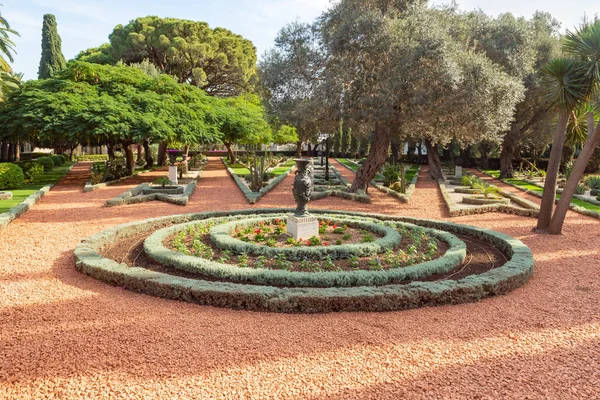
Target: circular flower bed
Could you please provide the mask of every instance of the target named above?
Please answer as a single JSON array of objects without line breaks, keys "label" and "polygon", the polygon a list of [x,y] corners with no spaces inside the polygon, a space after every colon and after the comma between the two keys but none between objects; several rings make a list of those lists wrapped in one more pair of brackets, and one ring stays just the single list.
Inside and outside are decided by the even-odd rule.
[{"label": "circular flower bed", "polygon": [[[507,292],[527,281],[533,270],[533,259],[530,250],[518,240],[497,232],[444,222],[336,211],[314,211],[326,229],[322,236],[345,235],[354,229],[346,243],[330,245],[285,242],[281,222],[291,210],[274,209],[192,214],[164,217],[124,225],[110,229],[85,240],[75,251],[78,269],[99,279],[134,290],[164,297],[217,306],[280,312],[313,312],[371,310],[394,310],[430,305],[465,302]],[[474,268],[472,251],[483,246],[498,254],[494,262]],[[217,237],[262,249],[253,255],[243,249],[236,253],[226,247],[221,249],[212,240]],[[348,246],[373,245],[379,240],[389,240],[377,253],[359,257]],[[121,262],[126,258],[109,250],[122,247],[126,255],[139,242],[140,251],[128,265]],[[263,249],[281,252],[270,259],[259,252]],[[281,237],[276,243],[265,244],[272,236]],[[137,258],[146,259],[139,267],[135,265]],[[373,241],[362,242],[365,235],[371,235]],[[285,255],[289,250],[295,259],[289,260]],[[333,253],[328,252],[335,247],[345,248]],[[265,238],[255,238],[261,232]],[[295,258],[301,252],[305,257]]]}]

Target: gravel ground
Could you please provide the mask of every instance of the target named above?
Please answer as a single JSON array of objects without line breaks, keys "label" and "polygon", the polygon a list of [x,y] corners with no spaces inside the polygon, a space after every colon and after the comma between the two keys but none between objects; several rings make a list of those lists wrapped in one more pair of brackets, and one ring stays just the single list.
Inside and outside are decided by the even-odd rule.
[{"label": "gravel ground", "polygon": [[[103,209],[102,203],[137,184],[136,180],[84,194],[81,190],[89,172],[79,165],[34,207],[0,234],[0,398],[128,398],[202,399],[206,398],[413,399],[459,398],[480,399],[529,398],[577,399],[600,398],[600,222],[569,211],[563,237],[532,235],[535,219],[496,213],[455,218],[451,221],[492,228],[519,238],[534,250],[537,270],[531,282],[507,295],[469,304],[384,313],[340,313],[313,315],[268,314],[215,308],[160,299],[115,288],[81,274],[74,269],[73,249],[81,239],[115,224],[157,216],[196,211],[249,208],[246,200],[216,159],[211,159],[187,208],[155,202]],[[334,198],[316,201],[310,206],[377,212],[431,218],[447,218],[443,201],[435,183],[428,180],[423,170],[410,204],[405,204],[372,188],[370,205]],[[292,175],[271,193],[264,197],[256,207],[291,205]]]}]

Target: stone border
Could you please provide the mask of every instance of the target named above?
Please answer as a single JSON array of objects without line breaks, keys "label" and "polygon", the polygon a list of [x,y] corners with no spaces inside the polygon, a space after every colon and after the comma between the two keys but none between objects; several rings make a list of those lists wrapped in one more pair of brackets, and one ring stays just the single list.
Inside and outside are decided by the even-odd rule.
[{"label": "stone border", "polygon": [[182,195],[169,195],[160,193],[146,194],[142,194],[144,190],[148,189],[151,185],[148,183],[143,183],[130,190],[124,192],[114,198],[107,200],[104,205],[105,207],[109,207],[140,203],[157,200],[177,205],[186,206],[191,196],[197,187],[197,183],[202,174],[203,170],[200,170],[191,183],[188,183]]},{"label": "stone border", "polygon": [[[509,260],[502,266],[478,275],[473,275],[457,280],[448,280],[379,286],[366,286],[335,288],[282,288],[225,282],[205,281],[173,276],[137,267],[129,267],[103,257],[99,253],[105,246],[117,240],[149,230],[167,226],[172,223],[180,223],[233,214],[228,212],[216,212],[170,216],[126,224],[111,228],[85,239],[75,249],[76,269],[86,274],[110,284],[155,296],[213,306],[262,311],[294,313],[309,313],[343,311],[388,311],[438,305],[472,302],[491,296],[505,294],[525,284],[533,274],[534,261],[532,251],[519,240],[502,233],[480,228],[440,221],[353,212],[344,212],[329,210],[320,210],[315,213],[365,217],[412,223],[429,228],[440,229],[458,234],[467,234],[489,242],[507,254]],[[253,209],[236,211],[237,216],[261,213],[290,213],[293,209]]]},{"label": "stone border", "polygon": [[290,174],[295,165],[292,165],[288,170],[272,180],[267,186],[261,188],[259,192],[255,192],[251,191],[238,175],[226,164],[224,157],[220,157],[221,161],[227,170],[229,174],[234,181],[242,192],[247,200],[249,204],[254,204],[259,201],[262,197],[271,191],[284,179]]},{"label": "stone border", "polygon": [[539,213],[539,205],[524,199],[522,199],[515,195],[498,188],[497,193],[526,208],[526,209],[517,208],[511,205],[506,205],[497,203],[473,208],[460,208],[456,203],[450,194],[443,180],[438,180],[438,185],[442,194],[442,196],[448,208],[449,216],[452,217],[481,214],[491,212],[503,212],[508,214],[512,214],[529,217],[537,217]]},{"label": "stone border", "polygon": [[3,213],[0,213],[0,230],[5,228],[14,220],[26,212],[34,205],[61,180],[68,174],[77,163],[75,161],[55,183],[44,186],[30,195],[20,203]]},{"label": "stone border", "polygon": [[[537,197],[542,199],[542,193],[535,191],[527,189],[502,179],[496,178],[482,170],[478,169],[478,171],[491,178],[500,180],[500,181],[517,189],[526,193]],[[569,209],[573,211],[593,218],[600,219],[600,212],[593,211],[577,205],[571,202],[569,205]],[[582,196],[575,194],[572,197],[589,203],[600,206],[600,201],[598,201],[598,204],[582,197]],[[536,186],[541,187],[540,186],[529,181],[518,178],[519,179],[532,184]],[[560,199],[555,199],[555,203],[556,205]]]},{"label": "stone border", "polygon": [[[466,255],[466,246],[464,242],[450,233],[406,223],[397,222],[410,229],[421,229],[437,239],[446,242],[450,247],[442,257],[406,267],[389,269],[381,271],[368,271],[364,270],[332,272],[294,272],[281,270],[245,268],[188,255],[166,248],[163,243],[166,238],[188,228],[191,225],[196,225],[199,221],[195,221],[158,230],[147,238],[144,244],[144,249],[149,257],[157,262],[183,271],[202,274],[221,279],[239,282],[248,282],[273,285],[315,287],[337,287],[386,284],[425,277],[433,274],[447,272],[464,262]],[[238,221],[247,222],[246,218],[230,222],[235,225]],[[370,223],[366,220],[355,220],[351,222]],[[275,217],[270,215],[265,215],[262,219]]]},{"label": "stone border", "polygon": [[[96,190],[102,188],[113,185],[117,183],[120,183],[134,176],[142,175],[151,172],[161,169],[164,166],[157,166],[151,168],[148,170],[134,172],[132,175],[125,176],[118,179],[93,185],[92,186],[91,179],[85,182],[83,192],[86,193],[91,192]],[[85,160],[81,162],[86,162]]]},{"label": "stone border", "polygon": [[463,196],[462,202],[466,204],[475,205],[486,205],[497,204],[510,205],[510,199],[505,197],[499,198],[485,198],[470,196]]}]

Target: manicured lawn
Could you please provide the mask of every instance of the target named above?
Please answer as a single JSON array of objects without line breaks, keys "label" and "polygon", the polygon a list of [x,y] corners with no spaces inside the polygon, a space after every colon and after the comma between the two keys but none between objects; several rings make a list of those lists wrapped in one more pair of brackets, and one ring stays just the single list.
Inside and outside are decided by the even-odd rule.
[{"label": "manicured lawn", "polygon": [[416,174],[418,170],[418,165],[411,165],[409,169],[406,171],[405,175],[407,183],[410,183]]},{"label": "manicured lawn", "polygon": [[[359,166],[355,163],[345,158],[337,158],[337,161],[344,165],[350,169],[354,172],[356,172]],[[415,165],[411,165],[409,169],[405,172],[407,182],[411,182],[419,167]],[[375,180],[379,181],[383,181],[384,177],[380,174],[376,174]]]},{"label": "manicured lawn", "polygon": [[269,170],[269,172],[273,172],[275,176],[279,176],[288,171],[291,167],[295,165],[295,161],[293,159],[285,162],[285,163],[278,167]]},{"label": "manicured lawn", "polygon": [[[531,184],[527,182],[520,179],[512,178],[504,179],[505,182],[518,186],[522,188],[540,193],[544,192],[542,188]],[[600,212],[600,206],[595,205],[591,203],[578,199],[572,198],[571,203],[586,209],[598,212]],[[499,178],[500,172],[499,170],[482,170],[486,173],[496,178]],[[560,194],[556,194],[556,199],[560,198]]]},{"label": "manicured lawn", "polygon": [[243,165],[238,163],[237,163],[229,165],[229,167],[239,176],[245,176],[250,174],[250,170]]},{"label": "manicured lawn", "polygon": [[17,205],[30,195],[41,189],[43,186],[57,182],[66,172],[73,163],[67,162],[62,166],[56,167],[51,171],[46,173],[40,178],[38,182],[24,185],[15,190],[5,190],[13,193],[13,198],[10,200],[0,200],[0,213],[8,211],[11,208]]}]

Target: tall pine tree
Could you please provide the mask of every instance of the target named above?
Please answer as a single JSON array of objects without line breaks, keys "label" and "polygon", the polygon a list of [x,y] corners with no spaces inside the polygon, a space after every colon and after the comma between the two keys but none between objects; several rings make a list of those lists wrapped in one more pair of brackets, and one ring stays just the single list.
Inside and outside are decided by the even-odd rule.
[{"label": "tall pine tree", "polygon": [[50,78],[54,72],[64,69],[66,66],[66,62],[61,49],[61,39],[58,33],[56,19],[54,15],[50,14],[46,14],[43,18],[42,37],[42,52],[38,74],[38,79],[43,79]]}]

